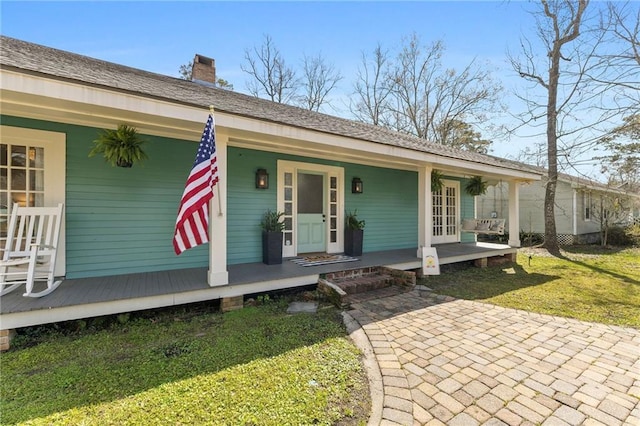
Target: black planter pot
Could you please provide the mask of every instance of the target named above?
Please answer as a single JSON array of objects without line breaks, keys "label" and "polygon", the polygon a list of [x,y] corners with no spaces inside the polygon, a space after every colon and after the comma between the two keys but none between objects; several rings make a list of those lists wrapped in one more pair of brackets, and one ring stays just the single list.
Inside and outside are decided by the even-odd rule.
[{"label": "black planter pot", "polygon": [[345,245],[344,249],[346,255],[353,256],[361,256],[363,247],[363,229],[354,230],[356,229],[345,229]]},{"label": "black planter pot", "polygon": [[131,168],[132,166],[132,162],[124,160],[120,158],[120,159],[117,160],[117,164],[115,164],[119,167],[126,168]]},{"label": "black planter pot", "polygon": [[263,231],[262,236],[262,247],[263,263],[270,265],[282,263],[282,256],[283,232]]}]

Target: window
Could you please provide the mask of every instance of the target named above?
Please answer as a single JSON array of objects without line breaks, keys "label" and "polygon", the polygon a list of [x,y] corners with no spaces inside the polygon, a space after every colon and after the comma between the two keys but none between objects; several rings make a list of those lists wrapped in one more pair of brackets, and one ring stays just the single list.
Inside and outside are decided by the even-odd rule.
[{"label": "window", "polygon": [[40,147],[0,143],[0,203],[2,210],[0,220],[7,220],[8,206],[17,203],[22,206],[44,206],[44,149]]},{"label": "window", "polygon": [[584,192],[583,195],[584,217],[585,222],[586,221],[590,221],[592,218],[592,202],[591,193],[589,192]]}]

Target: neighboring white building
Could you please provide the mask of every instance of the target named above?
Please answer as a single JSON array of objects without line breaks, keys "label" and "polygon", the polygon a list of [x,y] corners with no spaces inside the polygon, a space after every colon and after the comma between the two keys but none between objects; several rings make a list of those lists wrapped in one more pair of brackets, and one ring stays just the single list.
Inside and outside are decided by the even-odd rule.
[{"label": "neighboring white building", "polygon": [[[560,173],[558,178],[555,205],[556,229],[560,245],[590,243],[599,242],[602,218],[605,213],[601,207],[604,203],[606,209],[608,203],[615,199],[622,200],[624,205],[629,207],[624,216],[610,217],[611,221],[620,224],[627,224],[640,218],[640,194],[631,193],[590,180]],[[544,205],[546,178],[520,187],[519,207],[520,231],[526,234],[537,234],[544,235]],[[477,218],[498,217],[508,219],[507,215],[509,202],[508,197],[508,184],[502,181],[490,186],[485,194],[477,197]]]}]

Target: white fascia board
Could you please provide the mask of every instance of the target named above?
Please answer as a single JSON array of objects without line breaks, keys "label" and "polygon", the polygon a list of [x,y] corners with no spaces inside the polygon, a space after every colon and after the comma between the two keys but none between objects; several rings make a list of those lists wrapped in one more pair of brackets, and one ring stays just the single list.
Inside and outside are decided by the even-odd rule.
[{"label": "white fascia board", "polygon": [[[123,121],[138,128],[142,133],[198,141],[209,110],[201,107],[185,105],[99,87],[85,85],[2,69],[0,73],[0,96],[3,114],[49,120],[55,119],[61,122],[98,127],[115,127]],[[416,170],[428,165],[453,173],[482,175],[525,180],[540,180],[540,176],[534,173],[433,154],[306,129],[215,111],[216,127],[229,136],[229,146],[243,146],[248,148],[290,153],[294,151],[301,154],[333,159],[338,156],[358,162],[370,161],[374,164],[400,167]]]},{"label": "white fascia board", "polygon": [[571,182],[571,188],[577,190],[586,190],[595,192],[600,193],[607,193],[621,195],[625,195],[633,197],[640,197],[640,195],[623,191],[619,189],[589,184],[584,184]]},{"label": "white fascia board", "polygon": [[163,136],[173,137],[179,134],[183,137],[193,131],[198,140],[209,111],[201,108],[190,107],[174,103],[96,87],[86,86],[59,80],[54,80],[0,69],[0,96],[3,114],[24,116],[24,117],[49,120],[56,119],[61,122],[98,127],[114,126],[123,121],[136,126],[141,132]]}]

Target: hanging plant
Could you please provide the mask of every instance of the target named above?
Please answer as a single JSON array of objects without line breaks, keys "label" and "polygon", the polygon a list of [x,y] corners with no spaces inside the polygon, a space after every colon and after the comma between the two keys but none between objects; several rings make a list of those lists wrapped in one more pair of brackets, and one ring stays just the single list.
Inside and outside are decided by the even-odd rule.
[{"label": "hanging plant", "polygon": [[483,181],[481,176],[474,176],[468,180],[466,185],[465,190],[469,195],[476,196],[484,194],[487,190],[488,185],[486,181]]},{"label": "hanging plant", "polygon": [[444,183],[443,184],[443,179],[444,175],[439,171],[434,169],[431,173],[431,192],[437,192],[442,190]]},{"label": "hanging plant", "polygon": [[141,138],[135,128],[121,123],[116,130],[108,129],[102,130],[97,139],[93,141],[95,146],[89,153],[89,158],[99,154],[104,156],[105,160],[113,166],[123,167],[127,168],[148,158],[142,147],[147,141]]}]

